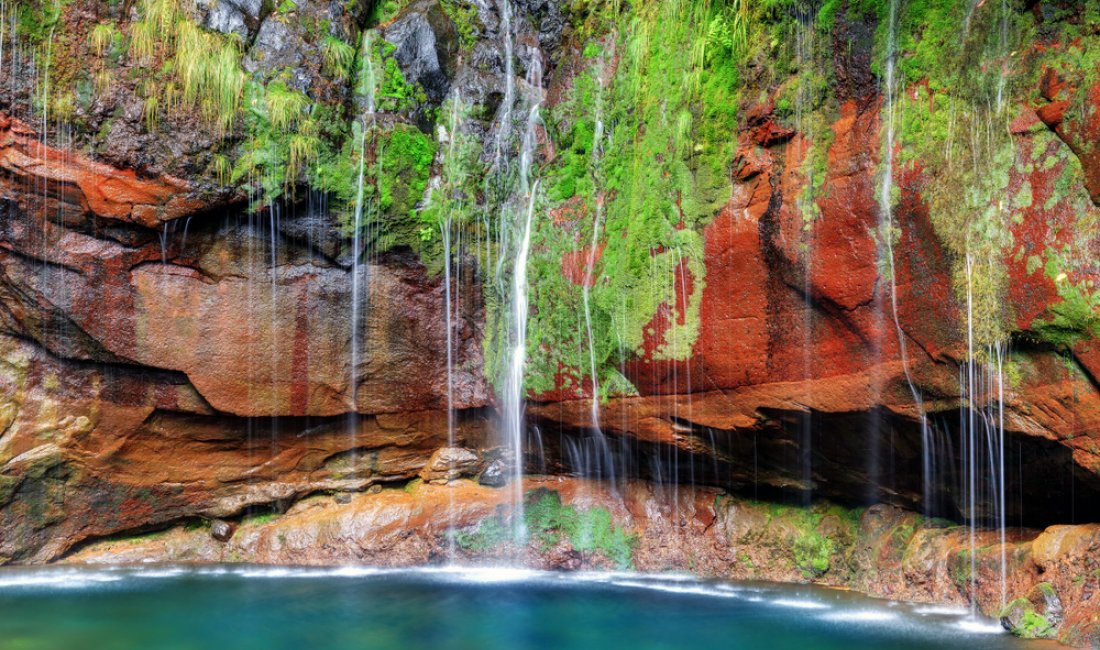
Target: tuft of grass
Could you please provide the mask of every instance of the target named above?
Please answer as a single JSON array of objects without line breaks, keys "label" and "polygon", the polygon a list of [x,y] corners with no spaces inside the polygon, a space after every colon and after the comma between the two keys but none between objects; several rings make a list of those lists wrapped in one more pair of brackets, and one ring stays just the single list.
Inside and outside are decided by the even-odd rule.
[{"label": "tuft of grass", "polygon": [[102,57],[113,44],[118,33],[114,24],[105,22],[96,24],[92,29],[90,35],[90,41],[97,56]]},{"label": "tuft of grass", "polygon": [[265,89],[264,100],[266,118],[272,127],[280,131],[285,131],[296,125],[302,118],[310,102],[305,95],[289,88],[284,82],[277,80],[267,84]]},{"label": "tuft of grass", "polygon": [[142,112],[143,118],[147,131],[152,132],[156,130],[160,115],[160,102],[156,94],[145,98]]},{"label": "tuft of grass", "polygon": [[246,77],[241,67],[241,47],[238,37],[209,32],[194,23],[180,5],[180,0],[142,0],[140,6],[141,19],[130,24],[130,55],[133,60],[147,64],[158,59],[165,61],[163,71],[171,75],[178,85],[178,99],[174,94],[163,103],[177,110],[198,110],[202,116],[211,122],[223,133],[230,130],[240,109],[240,103]]},{"label": "tuft of grass", "polygon": [[322,42],[321,48],[326,72],[339,80],[345,80],[349,78],[354,68],[355,60],[355,47],[332,35],[328,35]]}]

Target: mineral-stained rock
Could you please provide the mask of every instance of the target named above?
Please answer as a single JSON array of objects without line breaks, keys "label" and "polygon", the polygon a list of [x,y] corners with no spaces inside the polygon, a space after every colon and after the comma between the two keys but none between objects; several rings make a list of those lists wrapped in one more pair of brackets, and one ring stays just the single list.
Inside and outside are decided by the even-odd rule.
[{"label": "mineral-stained rock", "polygon": [[52,209],[67,222],[80,222],[88,215],[156,228],[163,223],[212,208],[220,202],[216,197],[203,197],[183,179],[166,176],[151,179],[141,178],[133,171],[116,169],[83,156],[45,146],[37,139],[35,131],[19,120],[0,113],[0,167],[4,172],[0,187],[6,196],[18,198],[24,209],[31,212]]}]

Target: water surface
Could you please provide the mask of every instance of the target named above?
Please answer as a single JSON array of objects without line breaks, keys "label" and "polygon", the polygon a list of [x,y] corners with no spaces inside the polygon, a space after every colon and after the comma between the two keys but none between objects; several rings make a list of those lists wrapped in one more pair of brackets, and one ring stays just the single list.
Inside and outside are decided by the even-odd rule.
[{"label": "water surface", "polygon": [[1004,634],[993,621],[971,618],[966,611],[870,599],[843,592],[804,586],[702,582],[687,577],[597,573],[563,574],[504,569],[430,569],[394,571],[359,568],[316,569],[239,566],[194,567],[0,569],[0,649],[114,650],[283,649],[531,649],[628,650],[690,648],[825,650],[953,648],[1036,648],[1050,645],[1023,642]]}]

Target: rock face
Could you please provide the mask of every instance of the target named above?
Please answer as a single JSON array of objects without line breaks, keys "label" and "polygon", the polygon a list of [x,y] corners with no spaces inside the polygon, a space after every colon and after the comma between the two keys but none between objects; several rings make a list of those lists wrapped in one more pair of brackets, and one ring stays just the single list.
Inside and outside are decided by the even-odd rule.
[{"label": "rock face", "polygon": [[[645,250],[645,266],[659,266],[675,246],[674,285],[641,326],[641,343],[604,376],[594,422],[588,336],[553,338],[546,330],[585,331],[587,311],[533,300],[531,337],[586,349],[579,364],[530,365],[528,468],[541,472],[636,478],[620,503],[602,485],[545,478],[569,508],[607,507],[620,527],[639,536],[630,558],[638,569],[685,568],[720,577],[823,581],[891,597],[963,603],[969,597],[1022,633],[1095,643],[1097,531],[1079,522],[1100,520],[1100,345],[1097,341],[1100,238],[1100,88],[1079,61],[1081,43],[1051,35],[1088,28],[1053,2],[1027,3],[1036,41],[989,59],[1014,72],[1006,92],[1003,187],[971,212],[997,215],[1002,233],[975,216],[962,235],[944,226],[943,183],[951,165],[917,148],[884,147],[888,100],[905,103],[910,130],[933,132],[959,89],[925,79],[883,96],[873,16],[851,16],[846,2],[825,36],[829,109],[796,122],[789,100],[817,82],[769,63],[780,47],[754,31],[738,90],[658,123],[635,125],[613,91],[634,77],[618,16],[555,0],[369,2],[205,0],[184,6],[176,25],[193,21],[206,55],[230,52],[233,119],[212,123],[209,104],[186,105],[180,53],[156,50],[146,60],[103,35],[131,33],[146,4],[72,1],[58,19],[52,120],[31,99],[42,80],[29,59],[0,69],[0,369],[0,563],[147,559],[410,563],[436,561],[446,552],[445,521],[467,532],[464,558],[515,551],[534,564],[570,568],[619,564],[622,546],[584,557],[564,542],[544,554],[487,544],[477,531],[508,500],[511,458],[500,447],[494,408],[513,242],[496,240],[529,205],[519,168],[541,173],[529,269],[553,272],[546,284],[581,299],[627,265],[610,244],[640,236],[657,210],[623,228],[583,235],[589,219],[609,218],[623,179],[612,174],[600,191],[580,192],[598,168],[604,119],[639,140],[656,129],[688,129],[728,103],[737,115],[721,134],[700,133],[679,173],[718,197],[691,231],[684,215],[703,200],[676,190],[672,236]],[[991,310],[966,299],[983,285],[959,273],[968,264],[996,266],[1005,346],[974,351],[971,340]],[[960,552],[973,553],[964,530],[923,520],[911,511],[1014,527],[1003,541],[986,530],[974,574],[959,582]],[[783,502],[886,503],[861,513],[793,510],[773,526],[765,506],[719,495],[718,489]],[[218,519],[210,532],[177,529],[150,545],[96,540]],[[975,261],[958,248],[965,237],[997,239],[996,250]],[[1005,610],[994,571],[1003,545],[1013,570]],[[665,163],[690,137],[672,135],[642,167]],[[889,218],[881,199],[885,162],[892,168]],[[967,422],[982,451],[965,460]],[[257,511],[287,513],[269,524],[250,521]],[[977,22],[992,20],[993,3],[977,3]],[[723,151],[713,179],[700,161]],[[26,53],[49,41],[28,32]],[[968,176],[957,201],[984,180]],[[658,491],[684,483],[679,501]],[[668,338],[689,343],[668,355]]]}]

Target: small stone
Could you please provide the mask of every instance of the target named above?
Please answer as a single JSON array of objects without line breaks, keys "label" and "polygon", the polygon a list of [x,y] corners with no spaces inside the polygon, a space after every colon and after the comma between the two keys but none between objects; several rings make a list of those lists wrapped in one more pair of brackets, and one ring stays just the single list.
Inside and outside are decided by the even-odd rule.
[{"label": "small stone", "polygon": [[486,467],[479,478],[479,484],[490,487],[501,487],[505,485],[508,479],[505,464],[499,460],[495,460]]},{"label": "small stone", "polygon": [[227,521],[216,519],[211,522],[210,531],[211,536],[217,541],[226,542],[232,537],[235,531],[235,526]]}]

